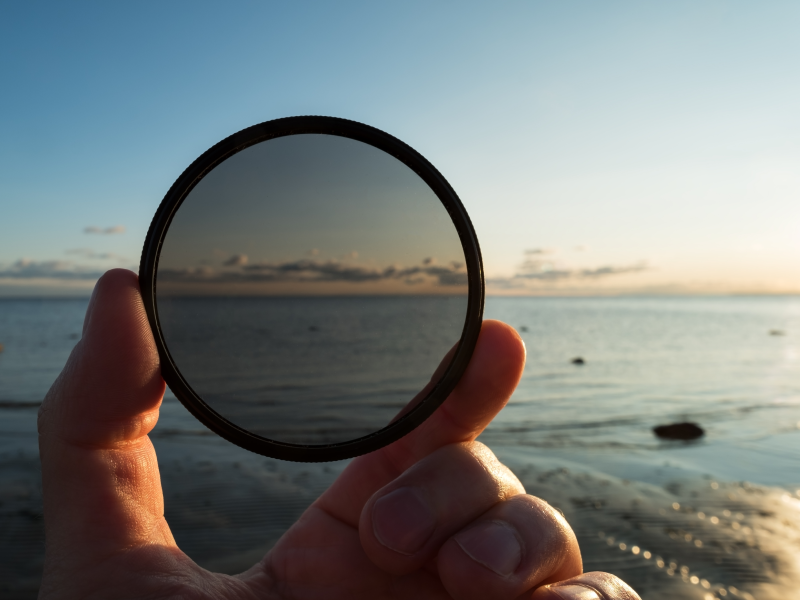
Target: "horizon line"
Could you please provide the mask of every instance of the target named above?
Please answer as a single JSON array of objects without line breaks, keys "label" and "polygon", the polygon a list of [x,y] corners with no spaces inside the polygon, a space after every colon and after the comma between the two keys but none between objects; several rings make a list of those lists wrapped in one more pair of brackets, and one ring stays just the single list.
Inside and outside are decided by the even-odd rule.
[{"label": "horizon line", "polygon": [[[712,298],[739,297],[800,297],[800,291],[780,292],[747,291],[737,292],[648,292],[642,291],[603,293],[565,293],[538,293],[514,294],[490,292],[485,293],[486,298],[554,299],[617,298],[699,298],[703,297]],[[191,295],[169,296],[171,298],[314,298],[369,297],[439,297],[468,296],[465,294],[327,294],[323,295],[309,294],[304,295],[296,294],[277,294],[267,295],[242,294],[238,295]],[[87,300],[91,299],[91,293],[85,294],[35,294],[7,295],[0,292],[0,300]]]}]

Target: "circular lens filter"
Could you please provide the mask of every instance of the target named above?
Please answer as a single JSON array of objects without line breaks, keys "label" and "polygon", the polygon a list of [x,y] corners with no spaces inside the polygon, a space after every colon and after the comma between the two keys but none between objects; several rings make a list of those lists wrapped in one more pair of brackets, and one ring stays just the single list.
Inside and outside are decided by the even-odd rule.
[{"label": "circular lens filter", "polygon": [[228,137],[198,158],[171,187],[153,219],[142,253],[140,279],[145,305],[161,359],[162,375],[176,396],[204,425],[240,447],[271,457],[297,461],[337,460],[373,451],[405,435],[432,414],[453,389],[469,362],[479,333],[483,308],[484,286],[480,251],[473,227],[457,195],[437,170],[417,152],[383,131],[355,122],[329,117],[293,117],[259,124]]}]

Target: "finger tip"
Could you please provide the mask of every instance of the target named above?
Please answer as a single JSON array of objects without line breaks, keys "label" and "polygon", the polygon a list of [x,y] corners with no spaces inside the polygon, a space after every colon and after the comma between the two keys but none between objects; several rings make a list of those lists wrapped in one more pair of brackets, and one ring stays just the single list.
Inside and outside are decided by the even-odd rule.
[{"label": "finger tip", "polygon": [[516,329],[502,321],[492,319],[488,319],[483,321],[481,332],[481,337],[486,337],[492,340],[493,343],[502,344],[507,352],[516,354],[523,362],[526,355],[526,349],[524,341]]},{"label": "finger tip", "polygon": [[132,365],[143,366],[145,362],[151,367],[158,364],[156,348],[140,292],[138,276],[130,270],[118,268],[110,270],[103,274],[97,282],[91,303],[87,311],[85,334],[86,351],[94,354],[96,359],[117,367],[126,373],[137,371]]},{"label": "finger tip", "polygon": [[152,342],[152,337],[146,323],[146,317],[139,288],[138,276],[130,270],[118,268],[107,271],[98,279],[88,308],[84,326],[84,335],[92,342],[100,341],[116,336],[125,336],[129,342],[140,339],[146,343]]},{"label": "finger tip", "polygon": [[109,282],[118,282],[130,284],[135,284],[138,288],[138,275],[134,272],[128,269],[122,268],[112,268],[105,272],[98,281]]},{"label": "finger tip", "polygon": [[121,294],[139,293],[138,275],[130,270],[121,268],[115,268],[105,272],[98,280],[93,291],[91,303],[93,305],[103,301],[101,299],[109,296],[117,296]]},{"label": "finger tip", "polygon": [[73,438],[83,440],[128,439],[152,430],[166,385],[160,375],[160,363],[139,290],[137,274],[124,269],[114,269],[105,273],[97,282],[86,314],[83,337],[71,355],[68,364],[48,395],[51,406],[58,407],[62,426],[74,433]]},{"label": "finger tip", "polygon": [[523,340],[514,328],[503,322],[495,320],[485,320],[483,324],[476,349],[476,353],[479,357],[483,368],[491,364],[493,368],[497,370],[498,380],[512,383],[515,388],[524,368],[526,357],[526,349]]},{"label": "finger tip", "polygon": [[525,362],[525,347],[516,331],[505,323],[493,320],[483,321],[480,335],[467,368],[444,407],[454,415],[456,411],[466,417],[457,417],[460,425],[474,433],[483,429],[486,425],[507,403],[521,378]]}]

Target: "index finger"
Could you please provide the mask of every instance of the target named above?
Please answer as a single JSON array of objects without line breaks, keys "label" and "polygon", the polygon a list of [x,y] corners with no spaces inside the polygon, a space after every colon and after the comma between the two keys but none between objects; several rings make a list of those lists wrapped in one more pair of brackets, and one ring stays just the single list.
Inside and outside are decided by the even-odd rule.
[{"label": "index finger", "polygon": [[478,342],[469,365],[456,387],[444,403],[420,426],[403,438],[379,450],[355,459],[317,502],[317,506],[336,518],[354,526],[358,523],[362,507],[373,493],[394,479],[415,463],[442,446],[474,440],[505,405],[519,382],[525,362],[525,345],[515,330],[502,322],[488,320],[483,323]]}]

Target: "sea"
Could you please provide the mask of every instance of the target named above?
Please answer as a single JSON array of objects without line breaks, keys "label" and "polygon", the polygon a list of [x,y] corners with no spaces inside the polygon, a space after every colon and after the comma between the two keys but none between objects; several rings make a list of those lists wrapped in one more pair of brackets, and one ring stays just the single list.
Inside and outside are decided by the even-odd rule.
[{"label": "sea", "polygon": [[[635,586],[646,600],[665,598],[776,598],[799,585],[800,517],[800,296],[674,297],[577,298],[488,297],[484,317],[504,321],[519,330],[528,351],[524,375],[510,402],[480,437],[519,475],[529,493],[540,495],[563,512],[580,538],[586,569],[614,571]],[[248,453],[215,436],[191,416],[168,389],[153,439],[158,453],[166,500],[166,515],[180,546],[203,566],[227,572],[242,570],[264,553],[312,500],[334,479],[347,462],[320,464],[283,463]],[[43,556],[43,530],[36,430],[36,409],[80,337],[87,299],[0,299],[0,563],[0,597],[35,597]],[[314,334],[318,359],[335,340],[323,334],[333,312],[319,303],[292,307],[304,336]],[[395,361],[386,361],[387,377],[366,379],[370,392],[379,395],[384,380],[395,395],[410,391],[449,338],[440,334],[435,350],[412,378],[403,379]],[[653,434],[654,427],[683,422],[696,423],[705,433],[697,441],[664,440]],[[342,365],[310,371],[317,389],[336,388]],[[432,330],[430,324],[417,327],[416,345],[424,345]],[[380,303],[362,303],[358,311],[385,310]],[[438,309],[418,312],[426,318],[451,313]],[[343,357],[340,337],[336,356]]]}]

